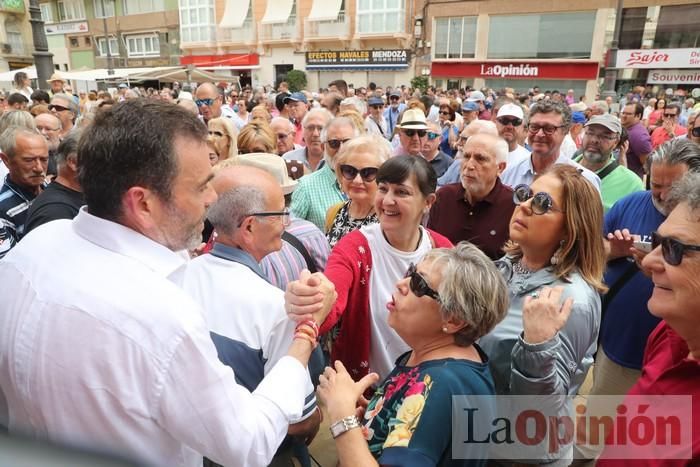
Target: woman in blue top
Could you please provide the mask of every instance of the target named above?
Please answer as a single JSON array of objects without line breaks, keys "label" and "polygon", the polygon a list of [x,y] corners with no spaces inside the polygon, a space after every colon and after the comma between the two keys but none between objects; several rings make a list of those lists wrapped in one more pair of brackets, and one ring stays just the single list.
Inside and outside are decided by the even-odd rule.
[{"label": "woman in blue top", "polygon": [[460,129],[457,122],[456,109],[458,108],[458,104],[454,101],[450,101],[450,104],[444,103],[439,106],[439,123],[442,130],[442,141],[440,144],[440,150],[451,157],[455,156],[457,151],[456,146],[459,136]]},{"label": "woman in blue top", "polygon": [[[387,307],[389,311],[388,323],[412,349],[398,358],[396,367],[380,385],[370,401],[356,406],[365,390],[378,380],[373,372],[355,383],[340,361],[335,363],[335,369],[327,368],[321,378],[318,393],[327,410],[341,465],[443,466],[484,465],[489,456],[487,444],[462,444],[453,456],[452,443],[452,396],[490,396],[494,394],[494,386],[488,367],[487,357],[474,342],[493,328],[505,315],[508,305],[505,282],[489,259],[473,245],[465,242],[452,249],[432,249],[417,266],[411,266],[403,279],[399,281]],[[491,420],[495,412],[494,399],[483,397],[477,402],[480,414]],[[474,427],[483,440],[486,423]]]}]

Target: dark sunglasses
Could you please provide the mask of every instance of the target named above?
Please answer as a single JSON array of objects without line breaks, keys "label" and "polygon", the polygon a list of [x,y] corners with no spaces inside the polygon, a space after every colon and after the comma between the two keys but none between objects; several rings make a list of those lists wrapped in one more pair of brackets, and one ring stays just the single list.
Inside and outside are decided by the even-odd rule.
[{"label": "dark sunglasses", "polygon": [[407,137],[412,138],[414,135],[418,134],[419,138],[422,138],[426,136],[427,130],[404,129],[403,130],[402,128],[402,133],[403,131]]},{"label": "dark sunglasses", "polygon": [[660,245],[662,249],[662,254],[665,262],[672,266],[676,266],[680,265],[686,250],[695,251],[700,251],[700,245],[688,245],[669,237],[664,237],[655,231],[651,236],[652,249],[656,248]]},{"label": "dark sunglasses", "polygon": [[355,179],[359,173],[361,179],[365,182],[371,182],[375,181],[378,171],[378,167],[366,167],[359,169],[353,166],[344,164],[340,166],[340,170],[341,174],[346,180],[351,181]]},{"label": "dark sunglasses", "polygon": [[392,96],[391,95],[390,100],[397,100],[397,102],[400,98],[396,96]]},{"label": "dark sunglasses", "polygon": [[663,116],[665,118],[674,118],[678,116],[674,113],[664,113]]},{"label": "dark sunglasses", "polygon": [[55,110],[58,112],[62,111],[71,110],[68,108],[63,106],[52,104],[48,106],[49,110]]},{"label": "dark sunglasses", "polygon": [[501,118],[497,118],[497,121],[504,126],[511,125],[515,127],[516,127],[520,126],[523,122],[523,120],[518,118],[513,118],[499,117]]},{"label": "dark sunglasses", "polygon": [[345,139],[333,139],[329,140],[326,142],[332,149],[336,150],[340,148],[342,144],[343,144],[351,140],[347,138]]},{"label": "dark sunglasses", "polygon": [[540,192],[533,195],[533,193],[529,186],[525,184],[515,186],[513,194],[513,202],[518,205],[532,199],[530,208],[535,215],[543,215],[551,210],[551,211],[563,213],[563,211],[554,207],[552,196],[545,192]]},{"label": "dark sunglasses", "polygon": [[382,109],[383,107],[383,105],[378,105],[377,104],[369,106],[373,109],[377,110],[378,109]]},{"label": "dark sunglasses", "polygon": [[696,127],[695,126],[692,130],[692,135],[695,137],[700,137],[700,126]]},{"label": "dark sunglasses", "polygon": [[440,302],[440,297],[438,293],[428,285],[424,278],[418,273],[415,265],[411,263],[406,273],[405,272],[404,278],[410,278],[409,287],[416,297],[428,296],[439,302]]},{"label": "dark sunglasses", "polygon": [[214,104],[215,100],[215,99],[208,98],[206,99],[196,99],[195,102],[198,107],[206,105],[211,107]]},{"label": "dark sunglasses", "polygon": [[446,111],[439,111],[439,114],[442,115],[450,115],[450,112]]}]

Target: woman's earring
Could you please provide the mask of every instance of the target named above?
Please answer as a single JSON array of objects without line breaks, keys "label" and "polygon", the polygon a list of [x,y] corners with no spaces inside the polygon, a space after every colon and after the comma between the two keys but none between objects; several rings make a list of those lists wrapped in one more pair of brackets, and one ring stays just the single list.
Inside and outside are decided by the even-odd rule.
[{"label": "woman's earring", "polygon": [[555,265],[559,264],[561,258],[560,258],[562,251],[562,249],[565,243],[565,240],[562,240],[559,247],[552,257],[551,256],[550,262],[552,266],[557,266]]},{"label": "woman's earring", "polygon": [[448,331],[447,327],[443,327],[442,330],[443,332],[447,333]]}]

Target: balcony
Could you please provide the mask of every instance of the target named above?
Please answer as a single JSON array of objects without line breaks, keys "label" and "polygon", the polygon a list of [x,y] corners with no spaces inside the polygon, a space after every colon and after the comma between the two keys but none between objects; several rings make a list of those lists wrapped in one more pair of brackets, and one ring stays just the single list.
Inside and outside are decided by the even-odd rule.
[{"label": "balcony", "polygon": [[316,21],[305,20],[304,29],[304,38],[306,41],[327,39],[342,40],[349,39],[350,33],[350,23],[349,19],[345,14],[345,12],[340,12],[336,20]]},{"label": "balcony", "polygon": [[290,16],[286,23],[268,24],[260,24],[259,31],[259,38],[261,42],[295,42],[300,40],[300,28],[296,16]]},{"label": "balcony", "polygon": [[225,43],[252,45],[256,43],[256,26],[254,21],[247,19],[240,28],[217,28],[217,32],[218,42]]}]

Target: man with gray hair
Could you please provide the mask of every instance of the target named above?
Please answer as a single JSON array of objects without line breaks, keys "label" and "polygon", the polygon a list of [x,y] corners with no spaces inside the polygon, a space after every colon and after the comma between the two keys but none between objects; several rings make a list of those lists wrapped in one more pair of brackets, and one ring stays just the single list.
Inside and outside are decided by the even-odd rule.
[{"label": "man with gray hair", "polygon": [[[685,139],[674,139],[662,145],[647,158],[646,170],[650,177],[651,190],[632,193],[619,200],[605,215],[604,231],[607,235],[606,249],[608,253],[608,263],[603,281],[611,288],[603,298],[599,346],[594,366],[592,395],[620,396],[620,401],[641,375],[644,351],[649,335],[659,323],[660,319],[650,314],[647,304],[655,286],[641,262],[650,250],[652,235],[665,220],[673,208],[670,198],[671,188],[688,173],[700,173],[700,146]],[[578,446],[584,458],[593,459],[601,446]],[[609,411],[609,415],[614,415],[616,403],[609,407],[591,406],[588,413],[599,413]],[[600,402],[600,397],[591,399]]]},{"label": "man with gray hair", "polygon": [[453,161],[446,172],[438,178],[438,187],[453,183],[457,183],[460,181],[461,161],[463,154],[464,145],[469,139],[472,136],[480,133],[485,134],[490,134],[495,136],[499,136],[496,124],[487,120],[476,120],[476,119],[464,128],[460,134],[457,144],[457,153]]},{"label": "man with gray hair", "polygon": [[298,149],[291,150],[282,156],[286,161],[301,161],[308,170],[312,172],[321,169],[324,164],[324,145],[322,141],[321,135],[324,128],[333,117],[326,109],[312,109],[306,113],[302,121],[303,135],[305,146]]},{"label": "man with gray hair", "polygon": [[48,166],[48,145],[44,137],[35,130],[29,129],[24,127],[10,126],[0,134],[0,157],[9,171],[0,190],[0,258],[4,257],[8,252],[23,236],[28,212],[31,205],[37,196],[46,186],[45,179]]},{"label": "man with gray hair", "polygon": [[326,213],[331,206],[345,200],[344,196],[340,189],[334,170],[334,159],[341,147],[352,138],[359,136],[361,130],[354,126],[354,121],[346,117],[337,117],[329,122],[323,130],[321,137],[323,143],[325,164],[317,171],[300,179],[298,188],[293,192],[291,209],[296,216],[307,220],[315,224],[320,229],[324,230]]},{"label": "man with gray hair", "polygon": [[[210,254],[202,255],[190,262],[186,270],[183,287],[205,312],[205,319],[221,361],[235,370],[237,382],[253,393],[263,379],[286,354],[294,335],[295,323],[286,317],[284,292],[270,283],[258,264],[264,257],[282,247],[282,235],[290,220],[289,212],[285,207],[284,193],[277,180],[261,168],[246,166],[227,166],[218,171],[213,183],[220,199],[209,209],[208,218],[216,230],[217,236]],[[307,438],[314,436],[320,423],[320,412],[317,408],[311,379],[307,377],[305,406],[300,419],[291,422],[287,433]],[[275,465],[285,459],[291,466],[291,446],[285,442],[273,460]]]},{"label": "man with gray hair", "polygon": [[276,147],[276,154],[282,156],[287,153],[296,149],[296,146],[294,142],[295,136],[295,128],[291,121],[287,118],[281,117],[275,117],[270,121],[270,126],[276,137],[277,146]]},{"label": "man with gray hair", "polygon": [[72,130],[76,119],[79,113],[78,105],[71,96],[67,94],[60,93],[53,95],[49,109],[61,122],[62,126],[60,137],[63,138],[67,136]]},{"label": "man with gray hair", "polygon": [[572,114],[568,105],[550,100],[541,100],[533,104],[529,114],[528,129],[528,138],[532,151],[530,156],[523,158],[508,166],[501,176],[502,182],[514,188],[521,184],[530,185],[537,175],[541,174],[555,164],[565,164],[575,166],[582,174],[589,181],[600,191],[600,180],[598,176],[561,153],[561,145],[571,126]]},{"label": "man with gray hair", "polygon": [[503,255],[503,246],[508,238],[510,218],[515,208],[512,189],[501,182],[498,175],[505,169],[508,152],[508,144],[500,137],[490,134],[475,134],[464,144],[461,165],[460,183],[449,184],[438,190],[436,200],[431,209],[427,227],[448,237],[454,245],[465,240],[473,243],[494,261]]},{"label": "man with gray hair", "polygon": [[77,150],[80,132],[79,130],[72,133],[59,144],[56,156],[58,171],[57,176],[48,186],[33,202],[28,212],[25,228],[25,234],[37,227],[48,222],[59,219],[73,219],[78,213],[81,206],[85,204],[81,186],[78,179]]}]

